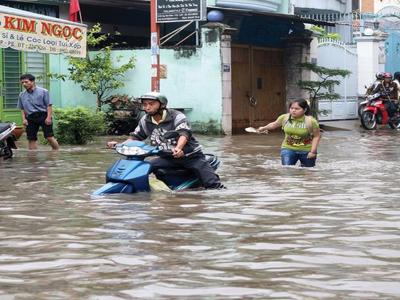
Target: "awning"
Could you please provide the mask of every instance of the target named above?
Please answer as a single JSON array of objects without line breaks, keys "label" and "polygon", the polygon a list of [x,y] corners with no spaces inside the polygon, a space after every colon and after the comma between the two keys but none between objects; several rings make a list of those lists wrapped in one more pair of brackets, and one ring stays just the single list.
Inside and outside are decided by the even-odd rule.
[{"label": "awning", "polygon": [[270,17],[292,21],[302,23],[306,23],[323,26],[330,26],[334,27],[336,23],[325,21],[317,20],[309,18],[304,18],[296,15],[286,14],[271,12],[262,12],[250,10],[233,8],[222,7],[214,6],[208,6],[208,10],[212,9],[231,12],[232,13],[236,13],[242,15],[246,15],[250,16],[255,15],[260,15]]},{"label": "awning", "polygon": [[83,24],[72,22],[65,20],[29,12],[0,5],[0,48],[11,48],[16,50],[56,54],[64,54],[68,56],[81,57],[86,57],[86,46],[87,26]]}]

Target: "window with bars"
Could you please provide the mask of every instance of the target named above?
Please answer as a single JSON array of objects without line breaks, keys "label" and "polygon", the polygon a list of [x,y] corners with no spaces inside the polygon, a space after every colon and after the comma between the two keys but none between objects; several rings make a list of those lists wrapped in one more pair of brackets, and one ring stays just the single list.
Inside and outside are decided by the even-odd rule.
[{"label": "window with bars", "polygon": [[21,52],[11,49],[7,48],[3,50],[3,55],[2,59],[3,63],[3,95],[4,99],[3,104],[3,108],[8,109],[13,109],[17,107],[18,97],[21,90],[20,82],[19,78],[21,74]]},{"label": "window with bars", "polygon": [[17,109],[18,96],[22,89],[19,79],[22,73],[29,73],[37,77],[36,84],[42,87],[49,88],[46,80],[47,66],[47,58],[45,54],[33,52],[27,52],[23,53],[12,49],[7,48],[2,50],[2,57],[3,67],[1,71],[3,72],[3,109]]},{"label": "window with bars", "polygon": [[24,57],[25,59],[25,73],[29,73],[35,76],[36,80],[35,81],[37,85],[41,87],[48,88],[46,77],[47,71],[47,57],[45,54],[34,52],[26,52]]}]

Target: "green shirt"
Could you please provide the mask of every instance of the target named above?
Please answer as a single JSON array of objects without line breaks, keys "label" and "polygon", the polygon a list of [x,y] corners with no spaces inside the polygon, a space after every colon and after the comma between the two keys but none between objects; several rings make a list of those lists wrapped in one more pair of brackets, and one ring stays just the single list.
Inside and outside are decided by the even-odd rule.
[{"label": "green shirt", "polygon": [[[292,118],[289,122],[288,120],[283,128],[285,133],[285,137],[282,144],[282,148],[298,151],[311,151],[313,137],[306,125],[305,116],[296,119]],[[311,119],[312,129],[319,129],[319,125],[317,121],[313,118]],[[282,124],[286,118],[287,113],[278,117],[277,122]]]}]

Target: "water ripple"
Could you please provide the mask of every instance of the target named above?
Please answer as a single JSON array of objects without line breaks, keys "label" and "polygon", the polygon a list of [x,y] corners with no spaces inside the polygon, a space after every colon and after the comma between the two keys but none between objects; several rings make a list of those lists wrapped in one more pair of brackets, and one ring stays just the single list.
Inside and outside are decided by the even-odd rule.
[{"label": "water ripple", "polygon": [[82,147],[65,147],[59,152],[18,150],[14,159],[0,164],[0,299],[93,299],[109,300],[134,299],[400,299],[400,201],[400,171],[397,163],[400,152],[398,134],[388,130],[366,132],[355,130],[324,132],[316,169],[281,168],[279,156],[280,133],[265,136],[247,135],[228,137],[199,137],[208,152],[217,153],[222,161],[219,174],[229,189],[221,191],[194,191],[91,197],[90,193],[104,183],[104,172],[117,157],[110,151],[104,150],[104,140]]}]

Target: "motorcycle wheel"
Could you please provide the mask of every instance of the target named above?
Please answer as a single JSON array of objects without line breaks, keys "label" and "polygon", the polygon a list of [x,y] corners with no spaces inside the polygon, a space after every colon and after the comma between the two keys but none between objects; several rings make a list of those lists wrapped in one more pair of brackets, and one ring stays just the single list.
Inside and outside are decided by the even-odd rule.
[{"label": "motorcycle wheel", "polygon": [[0,158],[2,158],[4,160],[11,158],[12,158],[13,154],[13,152],[11,148],[7,145],[2,145],[2,148],[0,148]]},{"label": "motorcycle wheel", "polygon": [[12,149],[8,146],[5,148],[5,154],[4,159],[9,159],[13,157],[13,153]]},{"label": "motorcycle wheel", "polygon": [[389,121],[389,125],[391,129],[400,129],[400,119],[397,118],[395,121]]},{"label": "motorcycle wheel", "polygon": [[368,130],[372,130],[376,129],[377,123],[376,117],[372,112],[368,111],[364,111],[361,115],[361,123],[364,128]]},{"label": "motorcycle wheel", "polygon": [[366,106],[364,103],[362,106],[361,104],[358,108],[358,116],[361,118],[363,112]]}]

